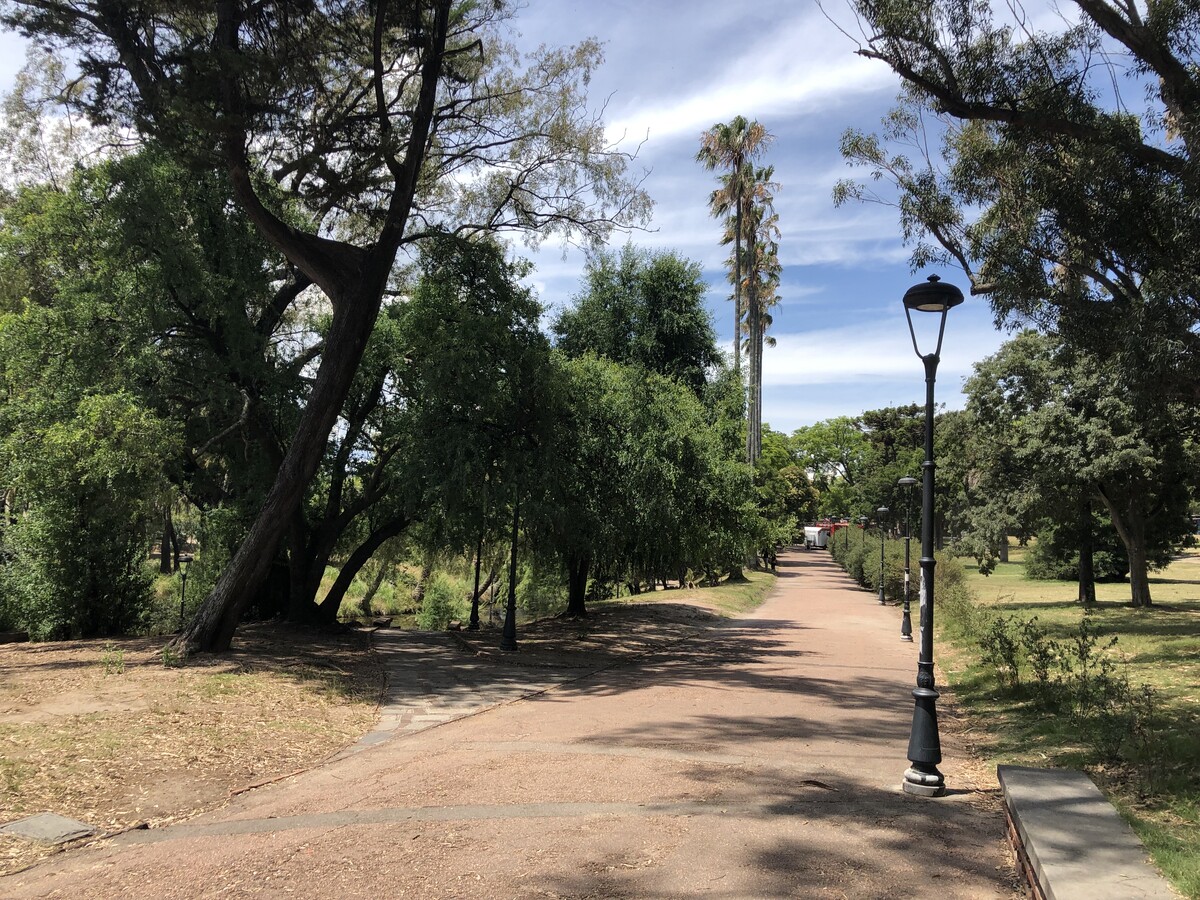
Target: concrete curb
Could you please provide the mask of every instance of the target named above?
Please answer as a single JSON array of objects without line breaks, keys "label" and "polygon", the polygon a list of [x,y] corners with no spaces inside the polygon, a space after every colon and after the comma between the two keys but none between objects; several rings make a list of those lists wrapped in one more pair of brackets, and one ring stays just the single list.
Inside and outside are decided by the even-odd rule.
[{"label": "concrete curb", "polygon": [[1002,765],[996,769],[1005,801],[1010,838],[1017,853],[1019,867],[1030,886],[1034,900],[1178,900],[1163,876],[1150,864],[1141,841],[1084,772]]}]

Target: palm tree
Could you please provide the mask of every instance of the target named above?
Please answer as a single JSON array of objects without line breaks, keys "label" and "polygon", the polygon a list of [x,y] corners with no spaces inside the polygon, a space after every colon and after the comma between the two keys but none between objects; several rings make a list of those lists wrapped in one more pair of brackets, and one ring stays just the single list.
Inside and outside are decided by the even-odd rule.
[{"label": "palm tree", "polygon": [[709,205],[713,216],[720,219],[732,213],[735,248],[733,256],[734,269],[733,273],[735,310],[734,347],[734,369],[740,376],[741,364],[740,339],[743,315],[742,290],[742,223],[749,205],[752,190],[750,162],[774,139],[757,120],[751,121],[740,115],[728,123],[717,123],[701,135],[701,146],[695,158],[709,170],[728,170],[721,180],[721,187],[712,192]]},{"label": "palm tree", "polygon": [[761,454],[761,409],[762,357],[766,329],[772,320],[768,310],[778,301],[777,291],[781,268],[778,261],[778,218],[773,209],[773,193],[780,186],[773,181],[773,167],[754,169],[747,164],[739,179],[746,185],[749,202],[742,218],[740,233],[733,219],[727,219],[723,243],[734,243],[731,278],[735,286],[735,294],[744,297],[745,327],[739,322],[737,341],[739,348],[744,334],[749,367],[747,414],[747,461],[754,464]]}]

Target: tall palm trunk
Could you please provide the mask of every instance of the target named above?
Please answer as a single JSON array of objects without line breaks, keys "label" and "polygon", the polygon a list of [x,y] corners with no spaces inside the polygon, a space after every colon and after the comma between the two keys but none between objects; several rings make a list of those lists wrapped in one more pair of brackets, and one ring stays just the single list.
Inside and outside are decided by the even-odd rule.
[{"label": "tall palm trunk", "polygon": [[733,334],[734,352],[734,372],[740,377],[741,371],[741,347],[743,308],[742,297],[742,229],[744,200],[740,195],[735,201],[734,262],[735,269],[734,288],[735,313]]}]

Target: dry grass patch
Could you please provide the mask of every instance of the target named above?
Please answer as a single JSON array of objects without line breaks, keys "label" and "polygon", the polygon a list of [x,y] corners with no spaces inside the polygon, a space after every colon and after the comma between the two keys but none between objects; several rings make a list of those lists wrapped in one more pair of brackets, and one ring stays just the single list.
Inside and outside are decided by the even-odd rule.
[{"label": "dry grass patch", "polygon": [[[328,635],[276,626],[252,626],[241,629],[231,653],[197,655],[182,666],[164,666],[161,637],[0,646],[0,815],[0,824],[48,810],[111,832],[144,823],[158,826],[218,805],[239,788],[314,765],[359,737],[373,724],[385,674],[361,634]],[[20,868],[51,852],[50,848],[0,835],[0,875]]]}]

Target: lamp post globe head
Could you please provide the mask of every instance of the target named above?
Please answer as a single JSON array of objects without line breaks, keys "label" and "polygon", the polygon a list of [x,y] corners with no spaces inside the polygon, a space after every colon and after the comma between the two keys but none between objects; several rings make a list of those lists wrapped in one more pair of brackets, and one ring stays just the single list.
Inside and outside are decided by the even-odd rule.
[{"label": "lamp post globe head", "polygon": [[859,524],[865,528],[869,521],[869,517],[862,514],[858,519]]},{"label": "lamp post globe head", "polygon": [[876,510],[879,519],[882,519],[888,515],[890,511],[888,507],[882,506]]},{"label": "lamp post globe head", "polygon": [[939,276],[931,275],[926,281],[918,283],[907,290],[903,298],[903,302],[906,310],[917,310],[923,312],[942,313],[964,302],[964,296],[961,290],[954,285],[942,282]]},{"label": "lamp post globe head", "polygon": [[[903,298],[903,303],[914,349],[918,357],[936,361],[940,355],[945,325],[946,314],[948,310],[964,302],[964,295],[959,288],[951,284],[942,282],[938,276],[932,274],[926,281],[917,284],[908,289]],[[919,348],[912,316],[914,310],[920,312],[936,313],[940,315],[937,334],[936,350],[929,354],[923,354]]]},{"label": "lamp post globe head", "polygon": [[914,487],[918,484],[918,480],[916,478],[909,476],[905,476],[898,479],[897,484],[899,486],[910,489]]}]

